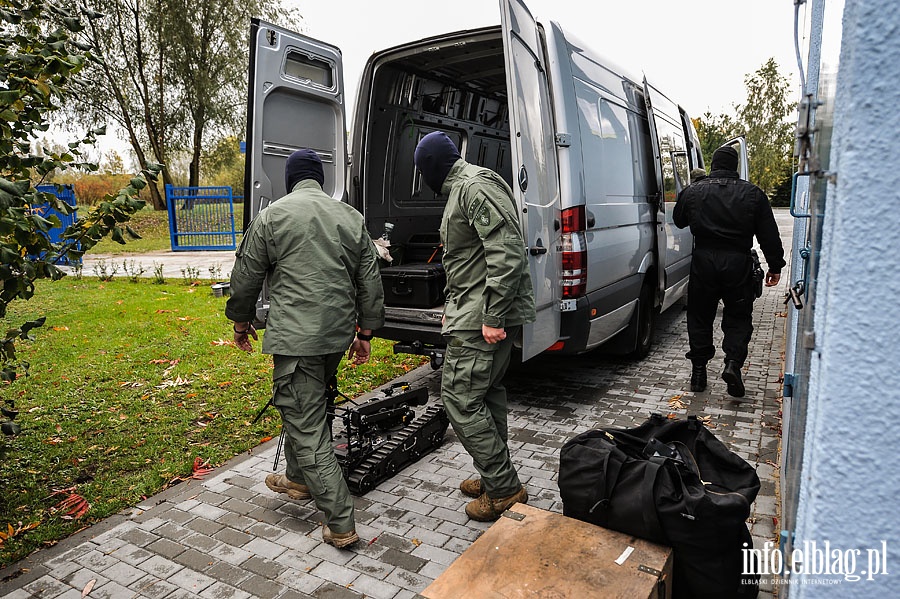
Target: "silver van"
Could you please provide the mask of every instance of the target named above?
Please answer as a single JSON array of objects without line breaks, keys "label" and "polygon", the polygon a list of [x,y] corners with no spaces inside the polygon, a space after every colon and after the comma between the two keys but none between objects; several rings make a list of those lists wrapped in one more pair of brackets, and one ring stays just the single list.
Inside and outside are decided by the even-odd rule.
[{"label": "silver van", "polygon": [[[689,183],[690,169],[704,166],[697,135],[686,112],[645,79],[628,75],[552,22],[539,25],[521,0],[500,0],[500,26],[450,33],[377,52],[368,60],[360,79],[348,153],[341,51],[334,46],[255,20],[251,32],[245,203],[245,222],[284,193],[284,159],[297,148],[310,147],[322,156],[326,171],[324,191],[362,211],[373,239],[389,232],[394,262],[385,270],[387,323],[376,335],[398,342],[394,350],[429,355],[439,362],[443,352],[440,294],[426,293],[422,304],[400,296],[415,284],[440,285],[440,252],[438,231],[445,200],[425,187],[413,164],[413,152],[420,138],[436,129],[448,133],[468,162],[491,168],[503,176],[514,190],[525,235],[537,310],[537,322],[524,328],[521,346],[523,360],[542,352],[580,353],[599,347],[641,358],[649,351],[655,316],[686,294],[692,249],[691,233],[673,227],[671,215],[678,190]],[[257,315],[264,322],[268,303],[264,291]],[[413,281],[423,271],[426,281]]]}]

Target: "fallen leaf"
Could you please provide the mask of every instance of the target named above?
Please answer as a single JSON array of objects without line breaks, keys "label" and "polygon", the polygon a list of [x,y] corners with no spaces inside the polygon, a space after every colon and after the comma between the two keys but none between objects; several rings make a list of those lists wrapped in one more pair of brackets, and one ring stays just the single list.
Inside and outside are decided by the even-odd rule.
[{"label": "fallen leaf", "polygon": [[73,520],[82,517],[90,509],[90,504],[81,496],[75,493],[72,493],[50,508],[50,514],[61,514],[61,518],[65,520]]},{"label": "fallen leaf", "polygon": [[686,409],[686,405],[680,400],[680,395],[672,397],[668,402],[669,409]]},{"label": "fallen leaf", "polygon": [[185,395],[186,400],[187,399],[195,397],[199,394],[195,393],[189,393]]},{"label": "fallen leaf", "polygon": [[70,329],[66,326],[55,326],[51,328],[53,329],[51,330],[58,331],[67,331]]},{"label": "fallen leaf", "polygon": [[261,438],[259,442],[262,443],[268,442],[269,441],[273,439],[273,437],[271,436],[266,436],[262,438]]},{"label": "fallen leaf", "polygon": [[228,386],[233,384],[232,381],[227,381],[218,383],[218,384],[219,387],[223,387]]},{"label": "fallen leaf", "polygon": [[6,531],[0,530],[0,546],[2,546],[5,540],[16,536],[26,531],[38,527],[41,521],[37,521],[26,525],[15,528],[9,522],[7,525]]},{"label": "fallen leaf", "polygon": [[199,456],[195,458],[193,466],[193,470],[190,478],[200,479],[207,474],[213,470],[209,466],[209,461],[203,461]]},{"label": "fallen leaf", "polygon": [[220,339],[211,342],[212,345],[221,346],[231,345],[235,345],[234,341],[230,340],[225,340],[220,338]]},{"label": "fallen leaf", "polygon": [[81,593],[82,598],[86,597],[91,591],[97,581],[96,579],[91,579],[85,586],[82,591],[82,595]]},{"label": "fallen leaf", "polygon": [[415,538],[414,538],[412,539],[411,540],[412,544],[413,544],[417,547],[421,545],[422,543],[419,539]]}]

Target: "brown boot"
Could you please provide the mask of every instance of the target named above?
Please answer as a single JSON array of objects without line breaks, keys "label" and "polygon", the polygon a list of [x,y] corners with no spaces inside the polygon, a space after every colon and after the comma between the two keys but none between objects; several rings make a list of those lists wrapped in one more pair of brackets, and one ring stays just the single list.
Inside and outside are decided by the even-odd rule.
[{"label": "brown boot", "polygon": [[483,492],[483,490],[480,477],[479,479],[468,479],[461,482],[459,486],[462,493],[468,497],[477,498],[481,496]]},{"label": "brown boot", "polygon": [[266,486],[271,490],[278,493],[285,493],[291,498],[297,500],[310,499],[312,496],[307,486],[291,481],[284,475],[271,474],[266,477],[265,482]]},{"label": "brown boot", "polygon": [[485,522],[497,520],[503,512],[516,503],[527,503],[528,495],[523,485],[517,492],[509,496],[501,498],[492,498],[488,496],[486,492],[476,499],[466,505],[465,512],[473,520]]},{"label": "brown boot", "polygon": [[353,544],[360,540],[358,535],[354,529],[348,532],[340,533],[332,532],[326,524],[323,529],[323,539],[325,543],[340,549]]}]

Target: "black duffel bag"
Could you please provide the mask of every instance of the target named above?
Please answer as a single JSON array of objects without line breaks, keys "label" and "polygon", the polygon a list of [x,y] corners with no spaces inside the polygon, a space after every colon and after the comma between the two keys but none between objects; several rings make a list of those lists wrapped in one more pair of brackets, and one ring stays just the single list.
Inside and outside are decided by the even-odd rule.
[{"label": "black duffel bag", "polygon": [[646,423],[634,429],[604,429],[587,431],[569,440],[561,450],[558,482],[564,515],[672,547],[674,552],[673,595],[676,599],[728,599],[757,597],[758,575],[744,575],[744,548],[752,549],[752,540],[746,521],[760,487],[758,475],[751,465],[731,451],[693,416],[683,420],[673,420],[654,414]]}]

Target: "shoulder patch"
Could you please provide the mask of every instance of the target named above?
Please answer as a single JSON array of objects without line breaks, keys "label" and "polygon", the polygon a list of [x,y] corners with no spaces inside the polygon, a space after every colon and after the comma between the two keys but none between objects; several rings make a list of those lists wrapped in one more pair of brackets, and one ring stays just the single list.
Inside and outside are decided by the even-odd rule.
[{"label": "shoulder patch", "polygon": [[491,222],[491,218],[490,211],[485,202],[481,207],[476,216],[476,220],[479,225],[486,227],[490,226]]}]

